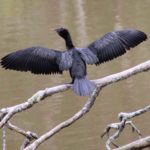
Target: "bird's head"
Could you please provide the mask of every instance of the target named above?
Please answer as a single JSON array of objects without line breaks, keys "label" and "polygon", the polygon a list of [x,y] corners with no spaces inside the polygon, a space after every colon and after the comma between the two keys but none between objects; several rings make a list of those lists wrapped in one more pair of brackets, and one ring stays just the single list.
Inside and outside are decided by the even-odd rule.
[{"label": "bird's head", "polygon": [[65,39],[69,38],[68,37],[69,35],[70,37],[69,32],[67,29],[60,27],[62,28],[59,28],[55,29],[55,30],[59,36],[60,36]]}]

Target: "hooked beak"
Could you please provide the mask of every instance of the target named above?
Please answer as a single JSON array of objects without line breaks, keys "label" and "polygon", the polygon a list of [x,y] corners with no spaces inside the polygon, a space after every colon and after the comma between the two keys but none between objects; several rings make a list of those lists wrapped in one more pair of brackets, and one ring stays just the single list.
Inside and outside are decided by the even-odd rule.
[{"label": "hooked beak", "polygon": [[61,27],[59,28],[54,29],[54,31],[56,31],[58,33],[64,28]]}]

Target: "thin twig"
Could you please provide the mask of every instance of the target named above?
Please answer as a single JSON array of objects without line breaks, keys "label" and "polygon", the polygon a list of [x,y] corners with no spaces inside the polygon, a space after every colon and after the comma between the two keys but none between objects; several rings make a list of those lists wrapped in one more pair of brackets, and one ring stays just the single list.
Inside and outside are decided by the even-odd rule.
[{"label": "thin twig", "polygon": [[38,135],[37,134],[30,131],[26,131],[14,125],[8,121],[6,125],[8,129],[9,128],[11,130],[12,130],[22,135],[31,140],[37,139],[38,137]]}]

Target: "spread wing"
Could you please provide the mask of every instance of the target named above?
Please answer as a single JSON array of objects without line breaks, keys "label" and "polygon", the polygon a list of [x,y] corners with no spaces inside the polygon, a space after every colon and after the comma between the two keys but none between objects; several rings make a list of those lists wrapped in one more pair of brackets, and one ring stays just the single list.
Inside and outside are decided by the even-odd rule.
[{"label": "spread wing", "polygon": [[[99,64],[113,59],[124,54],[128,49],[129,51],[131,47],[132,48],[136,46],[147,39],[147,35],[143,32],[138,30],[132,29],[123,29],[125,30],[113,31],[115,32],[110,32],[104,35],[103,37],[92,43],[86,48],[81,51],[82,55],[84,54],[84,58],[83,59],[88,63],[92,64],[96,61],[97,62],[94,64]],[[89,61],[87,54],[87,53],[91,56],[91,54],[87,52],[89,51],[91,51],[96,57],[97,58],[92,57],[93,58],[92,61]],[[84,52],[85,50],[86,52]],[[87,61],[85,60],[87,59]],[[86,56],[86,59],[85,58]]]},{"label": "spread wing", "polygon": [[[1,59],[1,65],[6,69],[11,69],[19,71],[30,71],[35,74],[46,74],[59,73],[61,74],[63,70],[66,70],[70,68],[71,67],[71,63],[68,64],[68,61],[66,61],[64,56],[67,52],[68,51],[62,52],[46,48],[40,47],[32,47],[30,48],[29,48],[21,50],[11,53],[7,55]],[[60,62],[64,62],[64,63],[60,68]],[[73,57],[70,57],[71,61],[72,60],[71,58]]]}]

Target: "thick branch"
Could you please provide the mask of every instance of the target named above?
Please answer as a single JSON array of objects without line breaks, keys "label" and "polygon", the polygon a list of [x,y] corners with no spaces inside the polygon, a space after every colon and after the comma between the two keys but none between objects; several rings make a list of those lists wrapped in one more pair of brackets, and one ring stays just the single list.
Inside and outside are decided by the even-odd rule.
[{"label": "thick branch", "polygon": [[23,111],[30,108],[31,107],[43,100],[47,97],[57,93],[62,92],[70,88],[72,86],[69,84],[65,84],[67,85],[60,85],[55,87],[49,88],[47,88],[43,90],[41,90],[36,93],[30,98],[25,102],[17,105],[5,108],[2,108],[0,111],[1,115],[0,113],[0,128],[4,126],[11,117],[15,114]]},{"label": "thick branch", "polygon": [[147,137],[140,139],[137,140],[133,142],[128,144],[116,149],[112,149],[115,150],[138,150],[143,149],[147,147],[150,147],[150,136],[147,136]]},{"label": "thick branch", "polygon": [[117,82],[121,80],[123,80],[137,74],[138,73],[140,73],[144,71],[149,71],[150,69],[150,60],[147,61],[136,66],[131,68],[115,74],[110,75],[100,79],[94,80],[94,82],[98,85],[102,86],[106,86],[112,83]]}]

